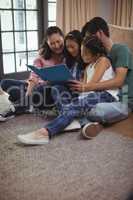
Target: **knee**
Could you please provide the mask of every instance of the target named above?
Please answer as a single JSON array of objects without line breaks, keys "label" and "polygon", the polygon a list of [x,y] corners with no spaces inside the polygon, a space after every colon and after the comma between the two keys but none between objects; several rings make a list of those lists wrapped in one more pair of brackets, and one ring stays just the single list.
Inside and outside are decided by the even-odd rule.
[{"label": "knee", "polygon": [[64,105],[63,109],[63,113],[65,116],[69,116],[71,119],[71,117],[75,117],[79,116],[79,111],[75,108],[76,107],[71,104],[66,104],[68,105]]},{"label": "knee", "polygon": [[8,87],[8,80],[7,79],[3,79],[0,84],[1,88],[5,91]]},{"label": "knee", "polygon": [[96,108],[92,109],[91,110],[89,114],[90,117],[91,115],[91,118],[95,120],[96,119],[101,122],[104,123],[111,123],[119,121],[127,118],[128,116],[128,109],[127,105],[123,104],[119,102],[115,102],[111,103],[100,103],[96,105]]}]

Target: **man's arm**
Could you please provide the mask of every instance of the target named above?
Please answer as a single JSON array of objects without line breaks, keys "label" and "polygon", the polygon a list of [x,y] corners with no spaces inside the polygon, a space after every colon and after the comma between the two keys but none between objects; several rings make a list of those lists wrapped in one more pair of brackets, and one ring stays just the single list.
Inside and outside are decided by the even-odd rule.
[{"label": "man's arm", "polygon": [[[125,79],[126,78],[128,69],[123,67],[118,67],[116,70],[115,75],[116,76],[112,79],[106,81],[102,81],[95,84],[94,82],[94,84],[92,83],[90,83],[90,87],[88,83],[88,89],[91,90],[89,89],[94,90],[101,90],[114,89],[122,87],[124,83]],[[92,84],[92,88],[91,89],[91,84]]]},{"label": "man's arm", "polygon": [[78,81],[74,81],[72,82],[74,83],[69,86],[73,89],[71,90],[75,90],[81,92],[85,91],[83,92],[91,91],[104,90],[113,89],[121,87],[124,83],[126,76],[127,76],[128,68],[124,67],[117,67],[115,73],[115,77],[112,79],[105,81],[94,83],[96,82],[90,82],[86,84],[83,83]]}]

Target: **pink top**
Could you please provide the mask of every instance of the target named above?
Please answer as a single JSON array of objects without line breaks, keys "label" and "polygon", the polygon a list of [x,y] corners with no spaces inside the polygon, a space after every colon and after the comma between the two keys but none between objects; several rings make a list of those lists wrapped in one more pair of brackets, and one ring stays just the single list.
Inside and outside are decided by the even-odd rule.
[{"label": "pink top", "polygon": [[[48,60],[45,60],[43,57],[39,56],[34,60],[33,65],[36,66],[38,68],[48,67],[58,64],[65,63],[63,61],[61,62],[57,62],[57,60],[55,60],[52,58]],[[33,79],[37,79],[35,80],[39,83],[44,83],[46,82],[42,80],[38,75],[33,72],[31,72],[30,75],[29,79],[32,80]]]}]

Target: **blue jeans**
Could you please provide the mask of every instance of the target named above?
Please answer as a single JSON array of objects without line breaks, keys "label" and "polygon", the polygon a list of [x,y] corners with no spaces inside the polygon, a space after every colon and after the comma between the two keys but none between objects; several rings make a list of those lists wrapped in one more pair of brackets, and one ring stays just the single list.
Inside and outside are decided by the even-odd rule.
[{"label": "blue jeans", "polygon": [[14,102],[18,101],[21,97],[21,94],[25,94],[27,86],[27,85],[26,81],[21,80],[7,79],[3,79],[0,84],[1,84],[1,88],[6,92],[9,94],[9,100],[13,102]]},{"label": "blue jeans", "polygon": [[51,86],[46,85],[42,84],[38,84],[38,85],[34,87],[32,94],[30,97],[26,97],[25,95],[27,90],[27,87],[28,85],[26,81],[20,80],[6,79],[1,81],[1,88],[9,94],[9,98],[14,104],[18,105],[17,109],[20,106],[22,108],[28,107],[30,103],[35,107],[37,107],[41,109],[46,107],[50,107],[53,106],[54,102],[51,93]]},{"label": "blue jeans", "polygon": [[[79,119],[81,126],[83,126],[90,121],[98,122],[107,124],[107,123],[109,124],[120,121],[127,118],[129,113],[132,111],[129,109],[127,104],[120,102],[103,102],[105,103],[100,103],[96,104],[96,106],[90,110],[87,117],[86,116]],[[60,111],[62,110],[62,106],[68,103],[70,103],[72,98],[78,95],[76,92],[73,96],[69,89],[64,86],[60,86],[58,85],[57,87],[56,85],[52,91],[52,94],[53,98],[56,103],[57,107]],[[68,94],[70,91],[70,95]]]},{"label": "blue jeans", "polygon": [[49,134],[50,137],[54,135],[55,135],[61,131],[75,119],[73,118],[81,117],[85,116],[86,118],[88,116],[89,112],[92,108],[95,108],[96,104],[100,102],[111,102],[115,101],[115,98],[107,92],[105,91],[101,91],[103,92],[94,92],[87,95],[88,96],[80,99],[78,98],[74,98],[70,104],[63,104],[62,107],[60,102],[61,109],[60,110],[60,115],[44,127],[48,130]]},{"label": "blue jeans", "polygon": [[87,118],[87,120],[85,119],[82,120],[82,125],[84,125],[88,122],[86,121],[94,121],[99,122],[105,124],[109,124],[113,123],[126,119],[131,111],[128,107],[128,105],[124,103],[120,102],[112,102],[110,103],[107,102],[103,103],[99,103],[95,106],[97,107],[91,109]]},{"label": "blue jeans", "polygon": [[77,92],[72,92],[67,85],[54,85],[52,88],[52,96],[56,105],[57,109],[61,112],[62,112],[64,106],[71,103],[71,101],[75,99],[77,100],[77,98],[79,95],[79,93]]}]

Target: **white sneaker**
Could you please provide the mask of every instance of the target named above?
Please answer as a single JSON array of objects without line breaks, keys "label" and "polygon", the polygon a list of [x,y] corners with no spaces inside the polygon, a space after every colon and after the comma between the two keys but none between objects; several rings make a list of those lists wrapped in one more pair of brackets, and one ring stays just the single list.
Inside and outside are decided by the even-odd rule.
[{"label": "white sneaker", "polygon": [[33,132],[23,135],[18,135],[17,138],[19,142],[27,145],[41,145],[49,143],[49,137],[45,136],[38,136],[38,138],[36,134],[35,136],[35,132]]},{"label": "white sneaker", "polygon": [[0,113],[0,122],[4,122],[15,117],[15,113],[10,109],[11,110],[8,110],[2,113]]},{"label": "white sneaker", "polygon": [[74,120],[70,123],[72,124],[70,124],[63,130],[66,131],[72,131],[76,130],[81,129],[81,126],[79,122],[77,121],[79,120]]},{"label": "white sneaker", "polygon": [[13,115],[9,117],[3,117],[1,114],[0,116],[0,122],[4,122],[11,119],[15,117],[14,115]]}]

